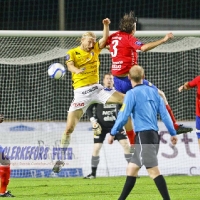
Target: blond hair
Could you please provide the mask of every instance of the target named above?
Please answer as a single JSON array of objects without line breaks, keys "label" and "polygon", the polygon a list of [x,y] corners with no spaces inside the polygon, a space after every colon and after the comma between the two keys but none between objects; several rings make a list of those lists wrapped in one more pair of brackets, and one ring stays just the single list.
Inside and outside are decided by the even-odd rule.
[{"label": "blond hair", "polygon": [[92,32],[89,31],[85,33],[82,35],[82,38],[87,38],[85,37],[91,38],[95,40],[96,40],[96,35]]},{"label": "blond hair", "polygon": [[129,76],[134,82],[139,83],[144,77],[144,70],[141,66],[137,65],[136,65],[132,66],[132,67],[129,71]]}]

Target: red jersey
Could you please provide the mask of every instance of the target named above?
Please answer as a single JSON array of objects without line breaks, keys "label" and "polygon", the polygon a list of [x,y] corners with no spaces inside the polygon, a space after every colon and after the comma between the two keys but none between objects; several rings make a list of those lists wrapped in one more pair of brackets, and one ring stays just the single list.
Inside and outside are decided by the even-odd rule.
[{"label": "red jersey", "polygon": [[192,81],[191,79],[190,83],[189,81],[188,84],[191,88],[192,87],[197,87],[196,103],[196,115],[200,117],[200,76],[195,77]]},{"label": "red jersey", "polygon": [[106,44],[110,46],[110,51],[112,60],[112,64],[111,71],[114,76],[121,75],[128,73],[130,69],[133,65],[137,64],[137,60],[138,56],[137,54],[137,50],[141,50],[141,48],[143,45],[143,43],[137,39],[137,38],[132,35],[125,32],[118,31],[109,36],[109,37]]}]

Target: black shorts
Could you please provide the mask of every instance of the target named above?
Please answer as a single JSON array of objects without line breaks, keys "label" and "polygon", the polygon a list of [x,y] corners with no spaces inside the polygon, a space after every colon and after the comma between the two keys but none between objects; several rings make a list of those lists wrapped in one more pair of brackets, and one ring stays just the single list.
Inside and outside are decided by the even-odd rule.
[{"label": "black shorts", "polygon": [[[111,129],[109,128],[103,128],[102,126],[102,131],[100,135],[96,136],[95,134],[94,137],[94,143],[103,143],[105,139],[107,133],[110,133]],[[119,140],[118,141],[120,140],[127,139],[127,137],[125,131],[122,129],[117,135],[116,133],[115,140]]]},{"label": "black shorts", "polygon": [[130,162],[134,163],[140,167],[144,166],[143,165],[147,168],[151,168],[157,166],[158,166],[158,162],[157,155],[158,154],[160,138],[157,131],[150,130],[146,131],[136,132],[136,137],[135,150]]}]

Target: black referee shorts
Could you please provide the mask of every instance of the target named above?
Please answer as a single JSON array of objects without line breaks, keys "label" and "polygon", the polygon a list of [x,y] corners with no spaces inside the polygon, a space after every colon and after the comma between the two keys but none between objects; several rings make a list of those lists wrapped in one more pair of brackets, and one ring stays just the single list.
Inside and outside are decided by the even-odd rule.
[{"label": "black referee shorts", "polygon": [[[96,136],[95,134],[94,137],[94,143],[103,143],[105,139],[107,133],[110,133],[111,129],[109,128],[103,128],[102,126],[102,131],[100,135]],[[116,135],[114,140],[118,140],[118,141],[120,140],[127,139],[127,137],[125,132],[123,129],[117,134]]]},{"label": "black referee shorts", "polygon": [[151,130],[147,130],[149,131],[144,131],[138,132],[136,133],[136,137],[135,150],[130,162],[134,163],[140,167],[141,167],[144,165],[147,169],[150,168],[157,166],[158,166],[158,162],[157,155],[158,154],[160,138],[157,131]]}]

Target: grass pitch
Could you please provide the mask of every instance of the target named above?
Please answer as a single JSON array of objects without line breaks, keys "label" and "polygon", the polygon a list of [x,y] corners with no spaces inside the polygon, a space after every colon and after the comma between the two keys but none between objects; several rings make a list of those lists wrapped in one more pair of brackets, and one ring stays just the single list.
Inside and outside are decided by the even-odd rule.
[{"label": "grass pitch", "polygon": [[[110,177],[102,178],[98,177],[95,179],[71,178],[29,178],[25,179],[17,178],[12,178],[8,188],[16,198],[14,199],[29,200],[94,200],[117,200],[122,190],[126,177]],[[171,176],[165,177],[172,200],[200,200],[200,176]],[[153,181],[148,177],[141,177],[137,179],[136,184],[130,195],[128,196],[127,200],[131,199],[140,200],[161,200],[162,198],[159,193]]]}]

